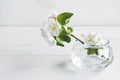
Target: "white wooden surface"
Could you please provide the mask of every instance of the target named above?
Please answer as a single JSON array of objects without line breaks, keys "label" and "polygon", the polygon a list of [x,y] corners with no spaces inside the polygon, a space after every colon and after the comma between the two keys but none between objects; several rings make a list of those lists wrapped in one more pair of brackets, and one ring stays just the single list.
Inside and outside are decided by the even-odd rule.
[{"label": "white wooden surface", "polygon": [[117,79],[119,80],[120,68],[119,70],[120,64],[120,56],[119,51],[120,53],[119,45],[120,37],[119,35],[120,27],[110,27],[98,26],[100,27],[90,26],[92,27],[86,26],[74,27],[75,29],[74,35],[75,33],[76,35],[82,32],[104,32],[106,36],[110,39],[111,43],[111,45],[113,48],[114,60],[112,64],[104,70],[100,72],[92,72],[79,70],[74,67],[71,62],[70,56],[70,50],[71,46],[69,45],[68,45],[64,48],[53,46],[55,47],[48,47],[48,46],[41,36],[39,31],[40,27],[26,27],[28,26],[21,27],[23,26],[15,27],[14,26],[4,27],[6,26],[2,27],[1,25],[0,30],[0,80],[112,80]]},{"label": "white wooden surface", "polygon": [[69,56],[0,56],[0,80],[113,80],[117,79],[119,80],[120,68],[119,70],[120,64],[119,65],[120,61],[119,59],[114,59],[114,62],[108,67],[103,71],[97,72],[92,72],[80,70],[76,69],[72,64]]}]

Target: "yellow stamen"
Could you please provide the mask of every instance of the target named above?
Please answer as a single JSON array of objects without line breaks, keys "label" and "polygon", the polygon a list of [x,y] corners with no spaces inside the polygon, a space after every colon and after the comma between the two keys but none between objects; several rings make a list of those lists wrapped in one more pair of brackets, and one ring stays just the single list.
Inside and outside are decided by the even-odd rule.
[{"label": "yellow stamen", "polygon": [[99,41],[103,38],[101,37],[99,37],[98,40]]},{"label": "yellow stamen", "polygon": [[51,28],[53,31],[57,28],[56,27],[55,25],[52,25]]},{"label": "yellow stamen", "polygon": [[92,41],[92,37],[88,37],[88,41]]}]

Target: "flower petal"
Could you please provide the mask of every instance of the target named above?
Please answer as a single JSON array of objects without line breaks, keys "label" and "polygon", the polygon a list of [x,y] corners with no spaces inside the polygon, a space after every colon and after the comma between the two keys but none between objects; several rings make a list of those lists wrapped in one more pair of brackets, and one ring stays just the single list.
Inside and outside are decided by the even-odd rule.
[{"label": "flower petal", "polygon": [[46,41],[48,36],[47,34],[47,31],[43,28],[40,29],[41,35]]},{"label": "flower petal", "polygon": [[47,31],[43,28],[41,28],[40,31],[41,31],[41,35],[48,44],[49,46],[53,46],[55,43],[55,41],[53,37],[47,33]]},{"label": "flower petal", "polygon": [[56,26],[59,31],[61,29],[61,25],[58,23],[56,23]]},{"label": "flower petal", "polygon": [[59,34],[59,30],[54,30],[53,33],[54,36],[58,36]]},{"label": "flower petal", "polygon": [[48,41],[48,45],[51,46],[55,45],[56,42],[53,37],[49,37]]}]

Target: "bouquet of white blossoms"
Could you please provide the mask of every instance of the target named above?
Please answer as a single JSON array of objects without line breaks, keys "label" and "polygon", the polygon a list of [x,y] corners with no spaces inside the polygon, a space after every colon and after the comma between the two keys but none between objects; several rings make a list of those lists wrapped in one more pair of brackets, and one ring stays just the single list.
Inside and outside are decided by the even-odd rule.
[{"label": "bouquet of white blossoms", "polygon": [[[67,42],[65,43],[70,43],[71,41],[71,37],[75,38],[78,41],[82,44],[92,45],[93,46],[98,45],[98,46],[103,44],[105,43],[105,39],[104,38],[101,34],[97,33],[82,33],[80,38],[79,38],[72,34],[73,30],[73,28],[66,25],[70,22],[70,20],[73,15],[73,13],[69,12],[64,12],[60,14],[57,14],[55,11],[55,13],[49,16],[48,18],[48,22],[40,29],[42,37],[48,42],[49,46],[52,46],[56,44],[56,45],[64,47],[64,43]],[[97,49],[92,49],[88,50],[88,52],[89,56],[90,54],[94,54],[94,53],[96,54]]]}]

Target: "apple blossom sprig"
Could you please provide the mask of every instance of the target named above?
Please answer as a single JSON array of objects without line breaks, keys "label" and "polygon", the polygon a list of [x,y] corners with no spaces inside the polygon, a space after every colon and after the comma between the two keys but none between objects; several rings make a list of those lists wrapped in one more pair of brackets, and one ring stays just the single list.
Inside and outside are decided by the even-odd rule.
[{"label": "apple blossom sprig", "polygon": [[62,13],[58,15],[55,11],[55,13],[49,16],[48,19],[48,23],[44,25],[44,27],[39,30],[41,30],[41,34],[46,41],[47,41],[50,46],[53,46],[55,44],[59,46],[65,47],[64,46],[64,42],[70,43],[71,41],[71,37],[75,38],[76,39],[82,43],[83,44],[85,43],[82,41],[74,35],[72,34],[73,30],[73,28],[65,25],[68,24],[70,20],[70,19],[73,15],[73,13],[67,12]]},{"label": "apple blossom sprig", "polygon": [[[105,43],[105,39],[104,38],[101,34],[97,33],[85,33],[81,34],[81,38],[79,38],[72,34],[73,30],[73,28],[65,25],[69,23],[71,18],[73,15],[73,13],[67,12],[63,12],[65,13],[57,14],[55,11],[55,13],[49,16],[48,18],[48,22],[40,29],[42,37],[48,42],[49,46],[52,46],[56,44],[56,45],[64,47],[64,44],[65,42],[70,43],[71,41],[71,37],[75,38],[76,40],[80,42],[80,43],[85,45],[86,44],[90,46],[94,46],[98,45],[96,46],[103,45]],[[88,55],[92,55],[94,54],[98,55],[98,52],[99,48],[85,48],[87,49],[87,53]]]}]

